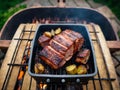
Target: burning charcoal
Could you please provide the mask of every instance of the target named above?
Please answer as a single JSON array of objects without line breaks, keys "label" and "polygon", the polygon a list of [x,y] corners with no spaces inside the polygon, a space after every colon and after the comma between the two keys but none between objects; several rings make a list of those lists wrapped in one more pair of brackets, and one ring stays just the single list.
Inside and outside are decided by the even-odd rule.
[{"label": "burning charcoal", "polygon": [[44,73],[47,74],[49,74],[49,70],[45,69]]},{"label": "burning charcoal", "polygon": [[47,84],[44,84],[40,83],[39,86],[40,89],[38,90],[47,90]]},{"label": "burning charcoal", "polygon": [[21,70],[18,76],[18,80],[21,80],[22,79],[25,72]]}]

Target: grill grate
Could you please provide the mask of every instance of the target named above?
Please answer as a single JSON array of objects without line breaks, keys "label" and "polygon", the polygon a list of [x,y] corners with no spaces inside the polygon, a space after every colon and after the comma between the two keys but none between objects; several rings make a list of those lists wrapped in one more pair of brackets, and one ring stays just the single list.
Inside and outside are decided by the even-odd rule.
[{"label": "grill grate", "polygon": [[[9,80],[10,76],[10,74],[12,70],[13,67],[20,67],[19,75],[20,74],[22,70],[24,73],[22,77],[23,78],[18,79],[16,83],[15,90],[20,89],[21,89],[22,86],[25,73],[26,72],[28,63],[30,51],[30,44],[32,40],[30,37],[31,33],[35,31],[32,31],[32,29],[29,31],[30,30],[26,31],[28,30],[23,30],[22,33],[21,33],[19,38],[14,38],[14,40],[18,40],[18,42],[15,48],[14,55],[11,61],[8,65],[9,65],[9,69],[5,80],[4,85],[2,89],[5,90],[7,86],[7,80]],[[46,82],[42,81],[41,82],[36,84],[36,90],[83,90],[84,87],[85,90],[89,90],[88,85],[89,82],[84,84],[84,85],[80,83],[71,83],[59,84],[61,83],[55,84],[52,83],[46,84]],[[95,78],[90,78],[91,83],[92,81],[91,85],[92,84],[94,88],[94,90],[96,90],[95,80],[96,81],[98,81],[100,86],[100,89],[103,90],[104,90],[103,88],[102,81],[105,80],[103,81],[108,81],[110,86],[111,90],[113,90],[112,83],[113,80],[114,82],[115,78],[110,78],[110,77],[107,66],[106,66],[107,76],[107,78],[101,78],[99,73],[99,69],[97,75],[99,77]],[[15,58],[18,51],[18,47],[20,46],[21,41],[23,41],[24,40],[28,41],[27,42],[26,48],[24,52],[23,59],[22,61],[21,64],[14,64]],[[25,32],[31,32],[29,33],[29,37],[25,39],[22,39],[23,36]],[[32,78],[31,78],[29,86],[29,90],[31,88],[32,80]],[[91,33],[95,33],[97,36],[97,33],[100,33],[96,31],[95,30],[94,28],[94,32],[89,32]],[[99,43],[99,39],[95,39],[97,40],[92,40],[93,42],[96,41]],[[24,63],[23,61],[24,59],[25,61]],[[106,63],[104,64],[106,65]],[[105,60],[104,61],[105,63]]]}]

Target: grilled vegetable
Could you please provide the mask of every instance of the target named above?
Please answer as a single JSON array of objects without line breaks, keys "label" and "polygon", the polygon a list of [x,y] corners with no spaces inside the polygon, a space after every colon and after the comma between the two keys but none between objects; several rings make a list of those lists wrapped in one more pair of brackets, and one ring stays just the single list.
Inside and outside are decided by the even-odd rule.
[{"label": "grilled vegetable", "polygon": [[44,35],[48,37],[52,37],[52,34],[50,32],[46,31],[45,33],[44,31]]},{"label": "grilled vegetable", "polygon": [[52,28],[51,33],[52,34],[50,35],[55,36],[55,32]]},{"label": "grilled vegetable", "polygon": [[34,69],[35,73],[43,73],[45,69],[43,65],[41,63],[37,63],[36,65],[35,63]]},{"label": "grilled vegetable", "polygon": [[87,72],[87,68],[83,65],[79,65],[77,69],[77,74],[86,74]]},{"label": "grilled vegetable", "polygon": [[59,28],[55,30],[55,34],[57,34],[61,33],[62,29],[61,31],[61,28]]},{"label": "grilled vegetable", "polygon": [[76,74],[77,68],[75,64],[73,64],[66,67],[66,72],[69,74]]}]

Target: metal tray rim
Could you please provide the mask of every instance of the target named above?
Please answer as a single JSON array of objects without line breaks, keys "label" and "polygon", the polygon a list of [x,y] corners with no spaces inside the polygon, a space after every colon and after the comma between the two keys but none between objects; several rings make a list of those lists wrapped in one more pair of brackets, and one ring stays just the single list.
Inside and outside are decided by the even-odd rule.
[{"label": "metal tray rim", "polygon": [[[90,46],[91,44],[92,51],[94,55],[93,55],[94,67],[95,70],[94,73],[88,74],[79,75],[75,74],[77,75],[71,75],[67,74],[63,75],[65,74],[61,75],[47,74],[38,74],[32,73],[30,69],[31,65],[31,61],[32,55],[30,55],[29,64],[28,68],[28,72],[31,76],[36,77],[43,78],[41,77],[46,78],[62,78],[60,77],[65,78],[83,78],[92,77],[96,75],[97,73],[97,65],[96,60],[94,54],[95,56],[95,54],[92,43],[92,41],[89,34],[88,29],[86,26],[87,25],[81,24],[38,24],[38,26],[36,30],[35,35],[37,34],[37,29],[38,31],[39,27],[45,25],[43,26],[50,25],[67,25],[80,26],[84,26],[85,27],[90,41]],[[34,42],[33,41],[35,40],[35,36],[34,38],[31,44],[33,46],[34,44]],[[33,52],[33,47],[31,48],[31,52]]]}]

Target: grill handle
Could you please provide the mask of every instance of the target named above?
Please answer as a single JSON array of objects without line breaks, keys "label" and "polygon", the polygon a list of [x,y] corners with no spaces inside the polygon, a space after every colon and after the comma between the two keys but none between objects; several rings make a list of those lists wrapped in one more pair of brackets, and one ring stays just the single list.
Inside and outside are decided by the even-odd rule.
[{"label": "grill handle", "polygon": [[65,7],[65,4],[66,0],[57,0],[58,4],[58,7]]}]

